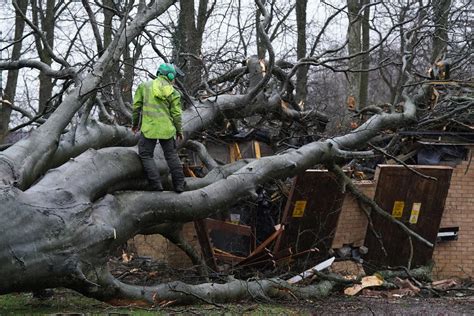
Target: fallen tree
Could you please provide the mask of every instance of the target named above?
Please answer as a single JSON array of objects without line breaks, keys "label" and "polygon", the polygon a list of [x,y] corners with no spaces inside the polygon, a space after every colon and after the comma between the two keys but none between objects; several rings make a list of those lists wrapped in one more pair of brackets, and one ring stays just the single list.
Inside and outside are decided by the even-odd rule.
[{"label": "fallen tree", "polygon": [[[206,302],[224,302],[244,298],[289,296],[289,291],[298,297],[307,298],[327,295],[335,284],[331,281],[324,281],[317,285],[300,288],[289,286],[285,281],[276,279],[247,282],[234,280],[224,284],[208,283],[197,285],[189,285],[179,282],[154,286],[133,286],[121,282],[112,276],[108,268],[108,258],[115,249],[137,234],[165,233],[174,225],[208,217],[245,198],[255,196],[258,186],[273,180],[290,177],[318,164],[330,164],[341,159],[370,156],[373,152],[357,151],[383,131],[417,123],[417,103],[407,96],[401,107],[386,111],[380,110],[357,128],[344,135],[308,143],[298,148],[256,160],[243,160],[224,166],[212,165],[212,171],[201,179],[188,179],[187,191],[179,195],[171,191],[159,192],[143,191],[146,187],[141,164],[134,148],[136,137],[126,127],[96,122],[86,115],[89,102],[94,99],[108,70],[118,61],[125,47],[140,34],[147,23],[165,12],[175,1],[154,1],[148,6],[141,2],[132,21],[126,15],[113,41],[103,52],[88,73],[63,63],[63,70],[55,71],[45,63],[28,61],[0,62],[0,69],[28,67],[37,68],[51,76],[73,80],[74,86],[64,93],[62,101],[43,123],[28,136],[0,153],[0,212],[2,219],[0,234],[0,294],[22,291],[32,291],[46,288],[67,287],[91,297],[106,301],[119,298],[129,298],[155,303],[172,300],[177,303]],[[184,129],[188,138],[220,119],[242,118],[258,113],[271,113],[281,119],[327,119],[317,111],[299,111],[288,107],[288,78],[276,67],[264,24],[258,28],[269,54],[265,75],[258,77],[245,94],[221,94],[203,100],[191,99],[183,115]],[[247,73],[263,67],[259,58],[249,58],[244,68]],[[269,81],[276,72],[283,89],[269,89]],[[258,2],[263,16],[267,17],[264,7]],[[76,124],[70,124],[78,115],[82,115]],[[310,60],[304,63],[317,63]]]}]

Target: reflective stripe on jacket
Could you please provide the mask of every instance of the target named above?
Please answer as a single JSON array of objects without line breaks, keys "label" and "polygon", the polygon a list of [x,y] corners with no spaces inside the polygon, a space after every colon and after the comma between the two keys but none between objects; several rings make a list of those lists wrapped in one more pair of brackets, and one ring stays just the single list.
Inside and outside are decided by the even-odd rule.
[{"label": "reflective stripe on jacket", "polygon": [[142,134],[147,138],[154,139],[169,139],[175,136],[176,133],[182,133],[181,113],[182,115],[180,94],[164,76],[159,76],[154,80],[146,82],[139,85],[135,93],[133,106],[132,123],[134,127],[140,126]]}]

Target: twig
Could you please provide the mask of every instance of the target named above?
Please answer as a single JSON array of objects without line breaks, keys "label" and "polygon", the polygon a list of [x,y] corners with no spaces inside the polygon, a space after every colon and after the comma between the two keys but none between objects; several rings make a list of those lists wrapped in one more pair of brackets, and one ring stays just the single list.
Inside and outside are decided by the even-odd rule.
[{"label": "twig", "polygon": [[375,146],[369,143],[368,144],[369,146],[394,160],[398,163],[402,165],[406,168],[412,172],[425,179],[436,181],[439,180],[435,177],[429,176],[422,173],[409,166],[404,162],[396,157],[390,154],[381,148]]},{"label": "twig", "polygon": [[382,237],[375,229],[372,219],[370,215],[370,212],[366,207],[362,201],[358,200],[359,207],[361,208],[367,217],[369,223],[369,227],[371,230],[371,231],[377,239],[380,245],[381,249],[385,256],[388,256],[388,254],[384,246],[383,242]]},{"label": "twig", "polygon": [[220,308],[224,309],[225,307],[224,305],[218,304],[209,300],[206,299],[194,293],[185,291],[183,290],[179,290],[170,286],[170,290],[175,292],[180,293],[187,295],[190,295],[208,304],[213,305]]},{"label": "twig", "polygon": [[470,168],[471,163],[473,158],[473,152],[471,149],[470,158],[464,174],[466,175]]},{"label": "twig", "polygon": [[218,164],[214,159],[209,153],[206,148],[203,144],[197,141],[192,140],[188,140],[186,143],[185,147],[197,153],[199,157],[209,171],[214,169],[214,168],[218,167]]},{"label": "twig", "polygon": [[410,248],[410,253],[407,265],[407,269],[410,270],[411,268],[412,261],[414,253],[413,243],[412,238],[411,236],[408,236]]}]

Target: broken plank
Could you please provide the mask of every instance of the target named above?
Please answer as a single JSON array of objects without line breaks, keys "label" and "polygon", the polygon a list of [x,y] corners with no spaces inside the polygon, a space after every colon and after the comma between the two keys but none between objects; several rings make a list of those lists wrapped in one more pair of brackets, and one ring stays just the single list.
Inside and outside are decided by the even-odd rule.
[{"label": "broken plank", "polygon": [[264,252],[253,254],[255,255],[249,256],[239,263],[239,265],[243,265],[248,263],[262,260],[264,258],[273,258],[273,254],[272,253],[269,249],[265,248],[264,251]]},{"label": "broken plank", "polygon": [[237,263],[240,262],[246,258],[244,257],[237,256],[227,252],[221,250],[216,248],[214,248],[214,256],[218,259],[229,262],[233,263]]},{"label": "broken plank", "polygon": [[218,271],[216,260],[214,256],[214,253],[207,230],[206,223],[202,220],[194,221],[195,230],[200,244],[202,253],[204,257],[205,261],[209,268],[215,271]]},{"label": "broken plank", "polygon": [[251,253],[250,253],[249,257],[258,253],[259,253],[269,246],[283,231],[284,230],[284,226],[279,224],[275,226],[275,231],[266,239]]},{"label": "broken plank", "polygon": [[317,272],[321,271],[331,266],[335,259],[335,257],[331,257],[330,259],[326,260],[307,270],[287,280],[288,283],[293,284],[298,282],[313,275]]},{"label": "broken plank", "polygon": [[383,284],[383,280],[380,276],[376,275],[371,275],[373,276],[369,276],[363,277],[360,284],[356,284],[353,286],[349,287],[344,290],[345,295],[353,296],[355,295],[363,289],[369,287],[380,286]]},{"label": "broken plank", "polygon": [[301,256],[306,255],[310,253],[316,252],[320,251],[316,248],[312,248],[298,253],[292,254],[289,255],[285,257],[281,257],[277,259],[278,264],[279,263],[283,263],[281,262],[285,260],[290,260],[301,257]]},{"label": "broken plank", "polygon": [[222,221],[207,218],[203,220],[205,223],[208,230],[218,230],[236,234],[246,236],[251,236],[252,234],[252,230],[250,226],[244,225],[234,224]]}]

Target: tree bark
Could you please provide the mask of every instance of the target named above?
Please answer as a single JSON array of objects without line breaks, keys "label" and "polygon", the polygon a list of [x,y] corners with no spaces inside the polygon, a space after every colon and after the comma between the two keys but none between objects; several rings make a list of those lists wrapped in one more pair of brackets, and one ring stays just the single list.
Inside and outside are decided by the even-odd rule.
[{"label": "tree bark", "polygon": [[448,19],[450,11],[451,0],[434,0],[433,3],[433,20],[435,27],[432,43],[432,51],[431,62],[433,63],[442,57],[442,54],[446,52],[448,39]]},{"label": "tree bark", "polygon": [[[359,13],[360,9],[361,9],[360,0],[347,0],[349,23],[347,34],[348,38],[348,54],[351,56],[361,52],[361,28],[362,18]],[[361,56],[356,56],[349,59],[349,69],[352,70],[347,73],[348,81],[348,103],[355,103],[356,109],[360,109],[360,101],[359,97],[360,87],[360,81],[361,77],[359,72],[356,71],[361,68]]]},{"label": "tree bark", "polygon": [[[299,60],[306,57],[306,18],[307,0],[300,0],[302,1],[297,1],[296,6],[297,30],[297,59]],[[300,104],[300,102],[305,103],[307,94],[308,66],[300,66],[297,73],[296,92],[297,97],[298,95],[297,103]]]},{"label": "tree bark", "polygon": [[[54,35],[55,21],[54,23],[55,8],[56,0],[47,0],[46,7],[44,11],[39,7],[37,1],[33,0],[32,6],[33,20],[37,26],[40,20],[41,22],[41,30],[46,37],[46,41],[50,48],[54,50]],[[39,96],[39,101],[38,113],[46,113],[53,110],[53,106],[51,101],[53,85],[51,77],[41,72],[39,78],[40,79]],[[52,63],[52,57],[44,47],[45,43],[42,43],[41,39],[38,35],[35,36],[38,53],[41,61],[50,67]]]},{"label": "tree bark", "polygon": [[[266,49],[262,36],[256,27],[256,35],[257,53],[257,57],[262,60],[264,60],[266,55]],[[256,25],[257,25],[262,17],[260,10],[256,10]],[[266,0],[261,0],[262,5],[266,5]]]},{"label": "tree bark", "polygon": [[197,15],[195,11],[195,0],[184,0],[180,2],[180,7],[178,28],[175,40],[175,48],[176,50],[175,63],[181,64],[184,60],[184,65],[183,69],[185,73],[184,82],[186,88],[191,94],[195,94],[197,88],[200,86],[202,78],[203,61],[201,60],[202,38],[209,13],[208,10],[208,0],[200,0]]},{"label": "tree bark", "polygon": [[[370,58],[369,53],[364,53],[362,56],[361,67],[362,72],[360,74],[359,100],[359,109],[364,109],[367,105],[368,99],[369,77]],[[370,14],[370,5],[369,7],[370,0],[362,0],[362,6],[365,6],[363,15],[361,23],[361,51],[368,52],[370,47],[370,26],[369,22]]]}]

